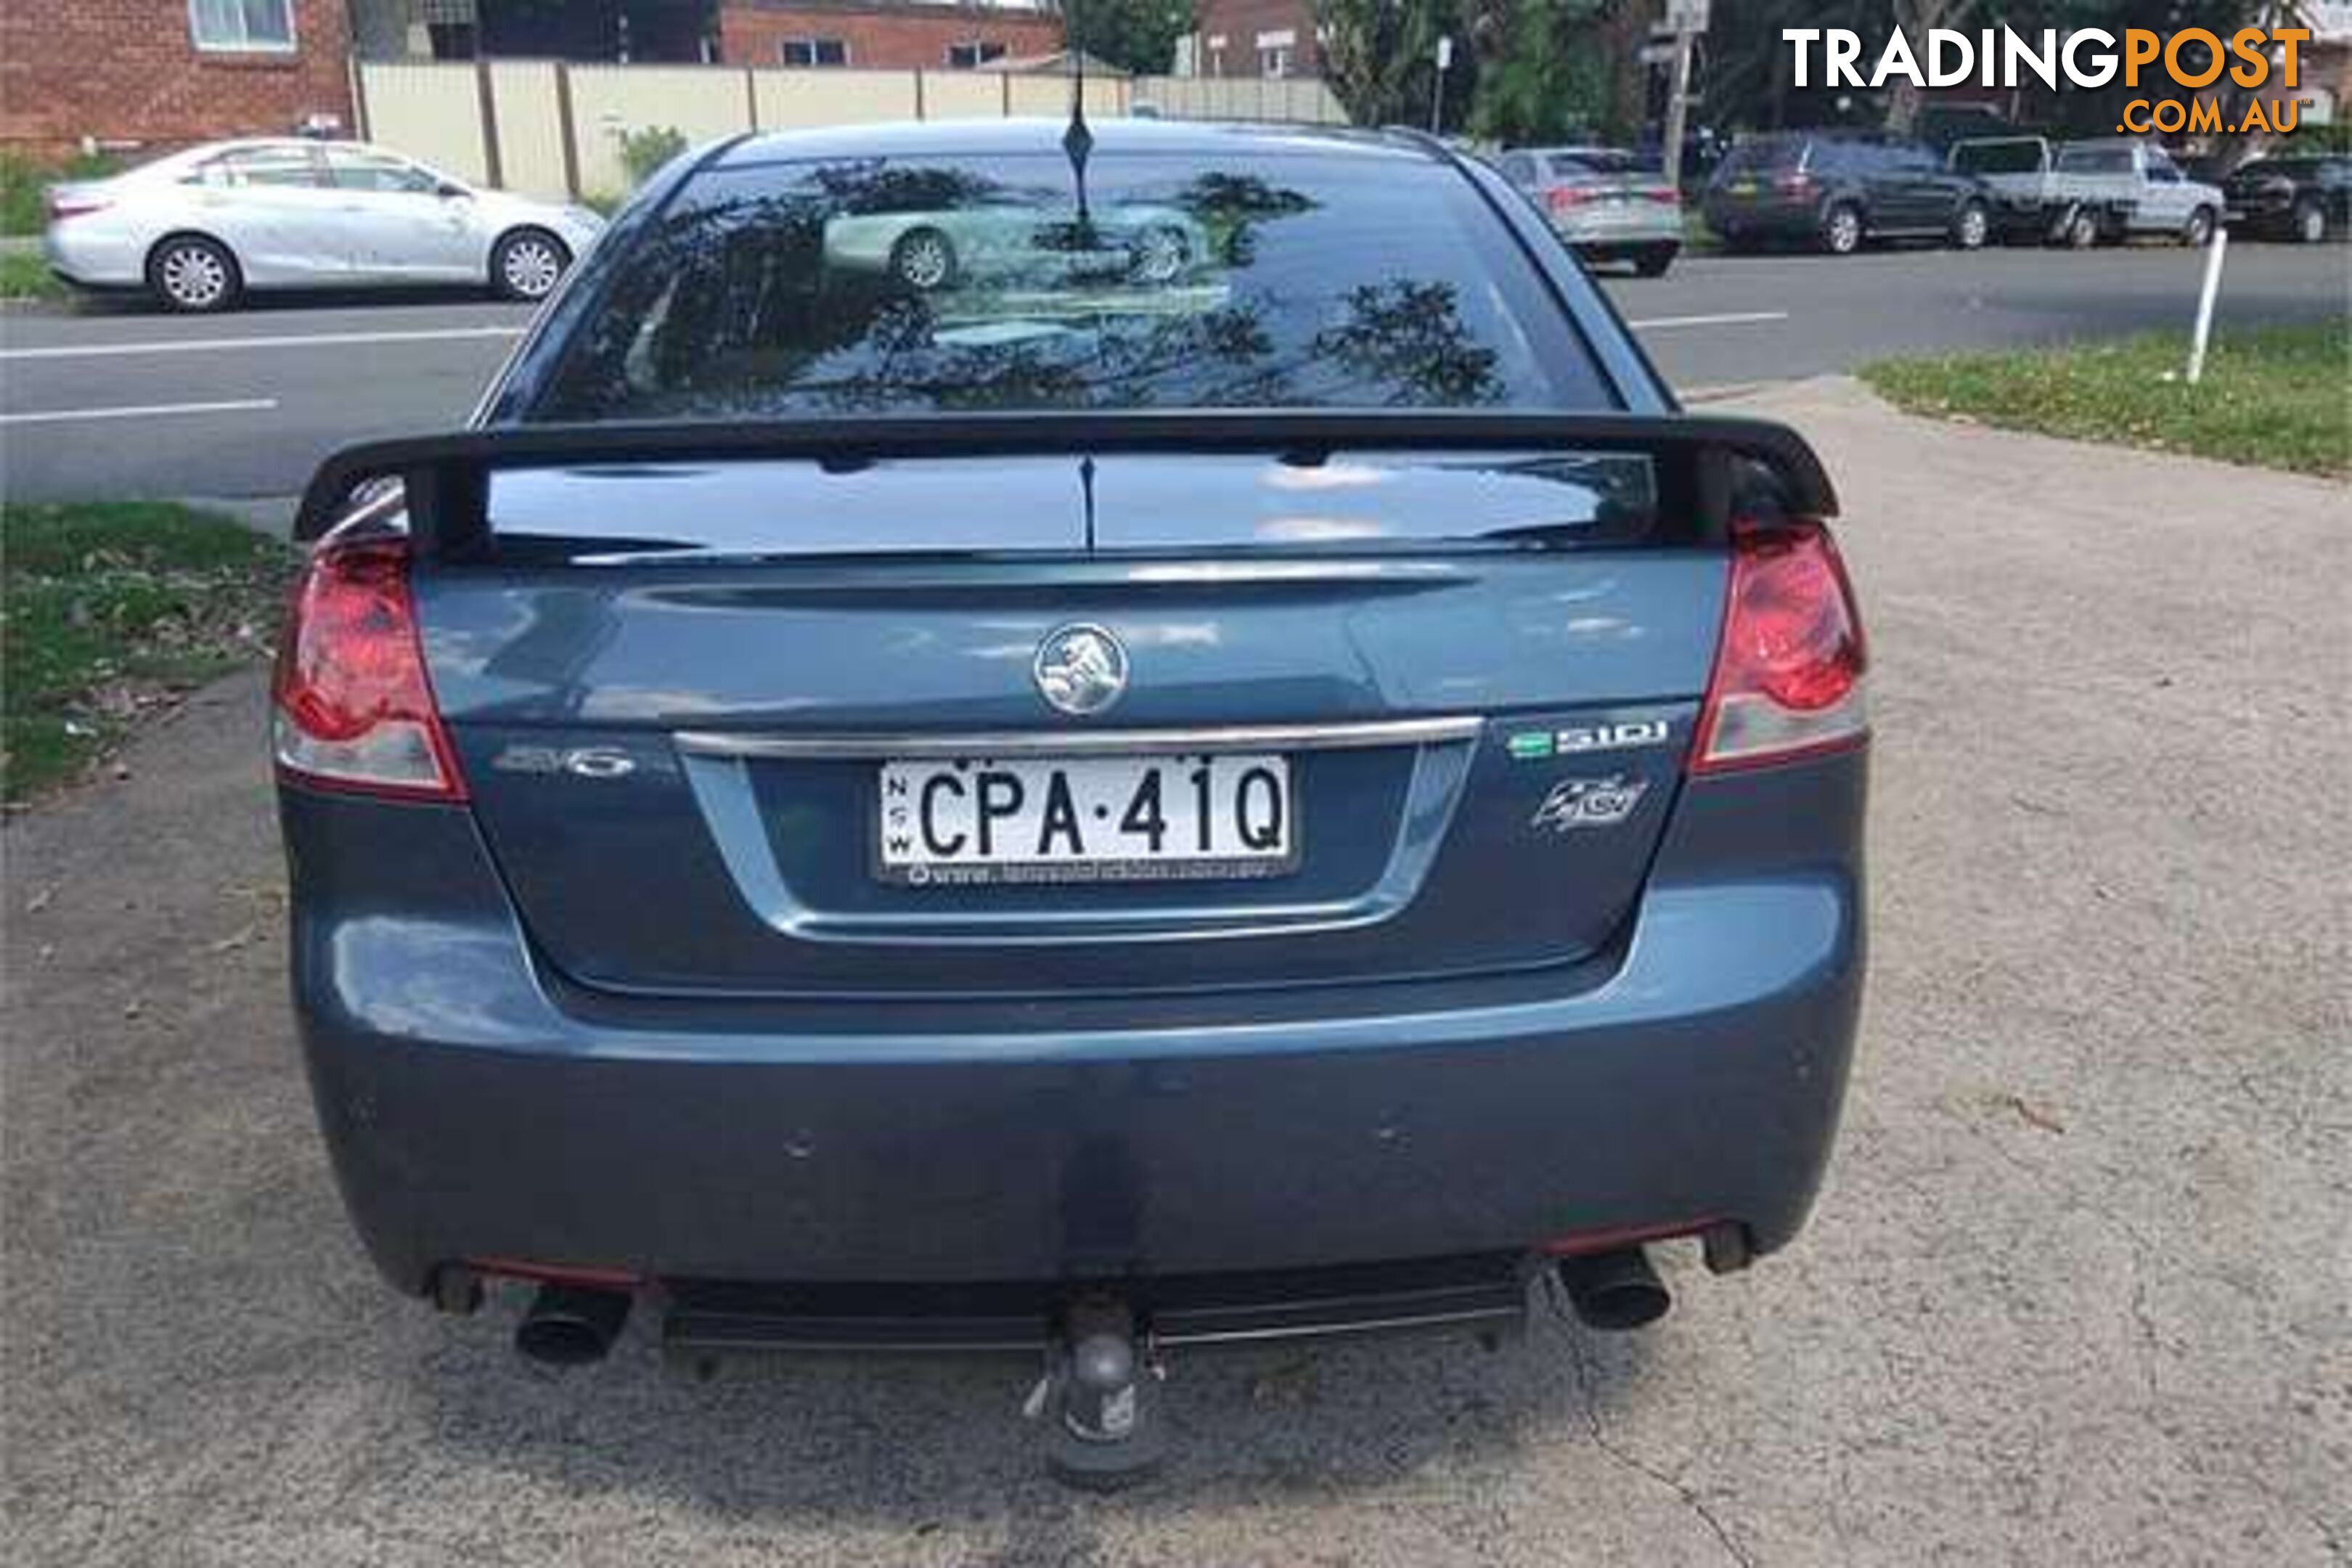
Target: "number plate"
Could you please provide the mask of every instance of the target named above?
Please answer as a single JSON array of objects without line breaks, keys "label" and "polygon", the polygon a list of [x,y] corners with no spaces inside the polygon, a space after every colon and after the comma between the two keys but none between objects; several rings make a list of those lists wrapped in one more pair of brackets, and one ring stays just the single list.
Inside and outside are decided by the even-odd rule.
[{"label": "number plate", "polygon": [[886,761],[878,770],[875,877],[883,881],[913,888],[1261,878],[1296,870],[1298,842],[1288,759],[1276,753],[1112,757]]}]

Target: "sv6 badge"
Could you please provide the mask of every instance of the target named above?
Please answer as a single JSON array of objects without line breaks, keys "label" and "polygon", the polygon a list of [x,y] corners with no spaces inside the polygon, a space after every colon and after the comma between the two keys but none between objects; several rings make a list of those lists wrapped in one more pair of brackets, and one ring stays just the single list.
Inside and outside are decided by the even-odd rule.
[{"label": "sv6 badge", "polygon": [[1648,781],[1614,775],[1604,778],[1563,779],[1552,786],[1530,820],[1530,827],[1562,833],[1587,828],[1613,826],[1624,821],[1637,808],[1648,787]]}]

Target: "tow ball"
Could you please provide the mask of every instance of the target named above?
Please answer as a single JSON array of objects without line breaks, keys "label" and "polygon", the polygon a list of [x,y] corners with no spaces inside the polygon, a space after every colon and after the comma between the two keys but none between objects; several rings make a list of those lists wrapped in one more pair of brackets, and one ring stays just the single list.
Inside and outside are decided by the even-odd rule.
[{"label": "tow ball", "polygon": [[1024,1416],[1042,1424],[1047,1466],[1063,1481],[1088,1489],[1115,1490],[1146,1479],[1165,1457],[1165,1436],[1160,1417],[1160,1386],[1166,1373],[1146,1342],[1139,1342],[1133,1312],[1125,1301],[1108,1296],[1089,1296],[1070,1304],[1047,1351],[1047,1368],[1024,1405]]}]

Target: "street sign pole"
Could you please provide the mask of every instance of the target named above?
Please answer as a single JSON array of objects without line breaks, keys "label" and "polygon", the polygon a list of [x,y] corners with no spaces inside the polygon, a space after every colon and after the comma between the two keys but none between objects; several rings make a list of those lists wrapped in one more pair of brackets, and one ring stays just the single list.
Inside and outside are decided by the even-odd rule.
[{"label": "street sign pole", "polygon": [[1453,41],[1450,35],[1441,35],[1435,47],[1432,114],[1430,130],[1433,135],[1443,135],[1443,109],[1445,75],[1450,68],[1453,54]]},{"label": "street sign pole", "polygon": [[1683,150],[1695,36],[1687,31],[1675,34],[1671,90],[1666,113],[1663,147],[1664,173],[1667,183],[1679,197]]},{"label": "street sign pole", "polygon": [[1667,0],[1664,25],[1674,32],[1672,80],[1664,133],[1663,162],[1665,179],[1679,197],[1683,146],[1685,132],[1694,47],[1697,37],[1708,28],[1708,0]]}]

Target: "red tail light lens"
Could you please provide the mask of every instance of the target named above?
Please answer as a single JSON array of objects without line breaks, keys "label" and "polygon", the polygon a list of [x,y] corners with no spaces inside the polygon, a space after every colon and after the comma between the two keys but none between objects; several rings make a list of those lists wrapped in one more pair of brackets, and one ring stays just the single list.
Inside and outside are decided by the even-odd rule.
[{"label": "red tail light lens", "polygon": [[1750,766],[1857,744],[1867,736],[1864,640],[1848,578],[1831,536],[1819,522],[1804,521],[1738,528],[1723,634],[1698,729],[1693,772],[1712,772]]},{"label": "red tail light lens", "polygon": [[467,798],[456,757],[430,690],[409,581],[409,556],[404,541],[378,539],[326,546],[315,554],[294,593],[274,680],[276,761],[285,773],[319,787],[409,798],[456,802]]},{"label": "red tail light lens", "polygon": [[110,205],[106,200],[93,197],[67,197],[52,195],[47,199],[47,217],[53,222],[102,211]]},{"label": "red tail light lens", "polygon": [[1573,209],[1589,199],[1592,193],[1578,187],[1569,186],[1556,186],[1546,190],[1546,202],[1550,210],[1557,212]]},{"label": "red tail light lens", "polygon": [[1813,184],[1811,174],[1802,171],[1780,174],[1775,181],[1775,188],[1780,194],[1794,196],[1801,196],[1810,192]]},{"label": "red tail light lens", "polygon": [[1675,205],[1679,204],[1679,196],[1677,191],[1672,188],[1661,186],[1649,189],[1644,193],[1648,200],[1655,204],[1665,205]]}]

